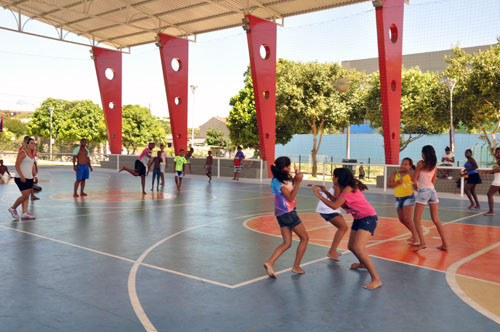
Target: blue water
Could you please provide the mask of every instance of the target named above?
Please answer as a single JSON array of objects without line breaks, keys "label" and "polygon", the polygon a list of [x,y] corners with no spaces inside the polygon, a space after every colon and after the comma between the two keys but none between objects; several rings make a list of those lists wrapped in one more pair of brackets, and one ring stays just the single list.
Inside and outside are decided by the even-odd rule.
[{"label": "blue water", "polygon": [[[351,134],[351,144],[350,155],[351,159],[356,159],[360,162],[367,163],[369,157],[371,163],[385,163],[384,146],[382,135],[376,134]],[[478,163],[483,162],[482,166],[486,166],[486,160],[492,161],[492,157],[487,155],[487,145],[485,141],[479,138],[479,134],[455,134],[455,161],[459,162],[459,166],[463,165],[465,159],[464,154],[466,149],[474,149],[474,157]],[[425,145],[432,145],[435,149],[438,157],[438,161],[440,161],[446,147],[449,146],[449,135],[427,135],[409,144],[407,148],[400,153],[400,158],[409,157],[415,161],[421,159],[421,148]],[[340,162],[346,155],[346,134],[337,134],[335,135],[323,135],[322,142],[318,153],[319,159],[322,163],[323,158],[336,162]],[[276,145],[276,156],[285,155],[291,156],[296,155],[302,155],[307,156],[311,154],[313,139],[313,135],[310,134],[306,135],[294,135],[291,141],[285,145]]]}]

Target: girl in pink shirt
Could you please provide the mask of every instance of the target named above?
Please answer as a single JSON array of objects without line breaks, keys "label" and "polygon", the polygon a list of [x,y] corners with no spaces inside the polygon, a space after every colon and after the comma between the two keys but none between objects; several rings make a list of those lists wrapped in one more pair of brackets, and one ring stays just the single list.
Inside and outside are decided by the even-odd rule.
[{"label": "girl in pink shirt", "polygon": [[340,188],[340,193],[336,199],[332,201],[322,196],[318,187],[314,186],[313,188],[316,195],[322,202],[334,209],[342,208],[353,216],[354,220],[352,226],[348,244],[349,250],[358,258],[359,262],[351,265],[352,269],[366,268],[372,278],[371,282],[363,287],[367,289],[375,289],[381,286],[382,283],[366,250],[366,244],[370,236],[374,234],[378,219],[375,210],[365,198],[362,192],[368,188],[354,177],[350,170],[346,168],[336,168],[334,171],[334,184]]}]

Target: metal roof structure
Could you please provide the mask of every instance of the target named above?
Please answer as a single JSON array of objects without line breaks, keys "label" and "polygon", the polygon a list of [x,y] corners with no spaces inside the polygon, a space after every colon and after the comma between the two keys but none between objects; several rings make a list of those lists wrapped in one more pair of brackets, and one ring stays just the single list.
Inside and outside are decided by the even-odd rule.
[{"label": "metal roof structure", "polygon": [[[244,25],[241,22],[245,14],[249,14],[283,24],[285,17],[368,1],[369,0],[0,0],[0,7],[13,12],[17,29],[0,25],[2,29],[53,39],[91,46],[105,45],[112,48],[122,50],[136,46],[155,42],[155,37],[159,33],[195,40],[198,34]],[[56,28],[57,35],[45,35],[28,30],[30,20],[40,21]],[[69,33],[88,38],[88,43],[77,42],[69,38]]]}]

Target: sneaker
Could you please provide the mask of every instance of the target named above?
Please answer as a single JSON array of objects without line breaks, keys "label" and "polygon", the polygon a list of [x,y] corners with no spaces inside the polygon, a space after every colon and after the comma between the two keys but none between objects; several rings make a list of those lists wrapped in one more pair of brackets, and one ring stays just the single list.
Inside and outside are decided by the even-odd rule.
[{"label": "sneaker", "polygon": [[21,220],[32,220],[36,219],[36,217],[31,215],[28,213],[23,213],[21,217]]},{"label": "sneaker", "polygon": [[16,209],[10,208],[8,210],[12,217],[12,218],[17,219],[19,219],[19,215]]}]

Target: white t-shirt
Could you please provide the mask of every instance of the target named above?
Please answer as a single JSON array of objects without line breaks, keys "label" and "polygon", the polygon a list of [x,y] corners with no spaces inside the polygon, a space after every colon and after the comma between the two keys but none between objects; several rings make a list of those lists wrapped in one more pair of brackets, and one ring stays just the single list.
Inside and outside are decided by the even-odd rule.
[{"label": "white t-shirt", "polygon": [[[320,200],[318,203],[316,210],[316,212],[323,214],[341,213],[341,209],[339,208],[335,210],[328,206]],[[330,194],[334,195],[334,188],[331,188],[329,191]],[[325,193],[321,192],[321,195],[327,199],[329,199],[328,198]]]},{"label": "white t-shirt", "polygon": [[453,153],[451,152],[448,154],[445,153],[442,158],[446,158],[445,159],[443,162],[443,164],[449,166],[453,166],[453,162],[452,162],[446,159],[451,159],[455,157]]}]

